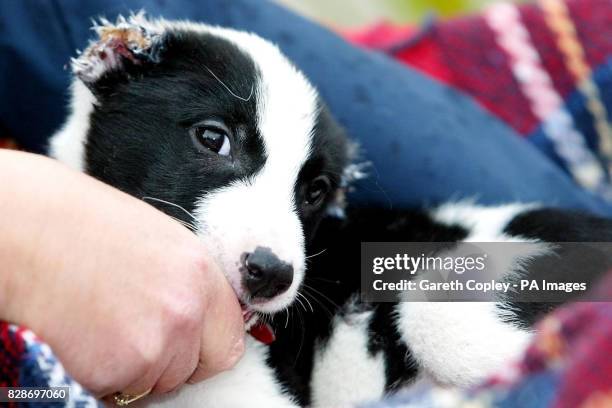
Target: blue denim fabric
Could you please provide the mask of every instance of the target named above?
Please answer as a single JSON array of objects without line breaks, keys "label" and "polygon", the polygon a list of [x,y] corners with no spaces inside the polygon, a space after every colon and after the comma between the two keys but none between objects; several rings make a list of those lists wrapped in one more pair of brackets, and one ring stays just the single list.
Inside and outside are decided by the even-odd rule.
[{"label": "blue denim fabric", "polygon": [[64,67],[77,48],[84,48],[92,34],[89,29],[91,17],[103,15],[112,19],[119,13],[143,9],[151,16],[185,18],[252,31],[279,44],[281,48],[312,80],[350,135],[361,143],[367,160],[372,161],[371,178],[360,183],[353,197],[353,203],[401,206],[430,205],[451,199],[474,197],[480,202],[490,204],[517,200],[534,201],[557,206],[587,209],[603,214],[612,214],[612,206],[579,188],[547,157],[461,94],[385,57],[357,49],[327,30],[270,2],[259,0],[132,0],[22,0],[0,1],[0,123],[28,149],[43,152],[46,139],[61,123],[66,111],[67,88],[70,75]]}]

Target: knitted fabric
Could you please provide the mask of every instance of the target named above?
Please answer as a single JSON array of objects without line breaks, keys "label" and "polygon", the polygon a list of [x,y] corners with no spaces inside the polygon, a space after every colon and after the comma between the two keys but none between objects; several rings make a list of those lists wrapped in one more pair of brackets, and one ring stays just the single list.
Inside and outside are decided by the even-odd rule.
[{"label": "knitted fabric", "polygon": [[70,398],[67,404],[59,402],[35,403],[7,403],[9,407],[25,406],[42,407],[100,407],[104,406],[85,390],[66,373],[62,365],[54,355],[49,346],[36,337],[31,331],[5,322],[0,321],[0,387],[69,387]]}]

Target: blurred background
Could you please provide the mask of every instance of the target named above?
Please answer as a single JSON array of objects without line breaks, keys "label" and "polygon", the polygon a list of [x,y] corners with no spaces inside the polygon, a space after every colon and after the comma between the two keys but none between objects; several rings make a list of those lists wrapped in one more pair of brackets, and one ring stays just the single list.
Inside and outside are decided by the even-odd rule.
[{"label": "blurred background", "polygon": [[495,0],[345,0],[341,1],[319,0],[278,0],[276,1],[299,13],[322,23],[326,25],[349,28],[377,22],[383,20],[396,23],[418,23],[431,14],[441,17],[447,17],[470,13],[479,10],[485,5],[493,2]]}]

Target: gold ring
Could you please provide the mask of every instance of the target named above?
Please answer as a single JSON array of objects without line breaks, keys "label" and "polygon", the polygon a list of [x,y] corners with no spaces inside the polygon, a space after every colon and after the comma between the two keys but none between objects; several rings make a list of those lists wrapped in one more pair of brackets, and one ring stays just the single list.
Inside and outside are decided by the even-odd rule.
[{"label": "gold ring", "polygon": [[153,388],[151,388],[140,394],[136,395],[130,394],[126,394],[118,392],[113,395],[113,399],[116,406],[126,406],[133,402],[138,400],[149,394]]}]

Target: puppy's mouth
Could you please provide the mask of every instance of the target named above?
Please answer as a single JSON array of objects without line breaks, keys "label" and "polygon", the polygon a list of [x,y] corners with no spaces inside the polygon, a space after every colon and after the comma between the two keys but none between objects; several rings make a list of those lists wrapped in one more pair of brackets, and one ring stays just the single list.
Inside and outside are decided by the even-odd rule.
[{"label": "puppy's mouth", "polygon": [[246,331],[254,338],[264,344],[270,344],[276,340],[274,330],[270,324],[262,321],[260,313],[252,309],[244,303],[240,302],[241,307]]},{"label": "puppy's mouth", "polygon": [[241,301],[240,304],[245,325],[245,326],[247,330],[258,320],[259,320],[259,315],[256,311],[252,309],[247,305]]}]

